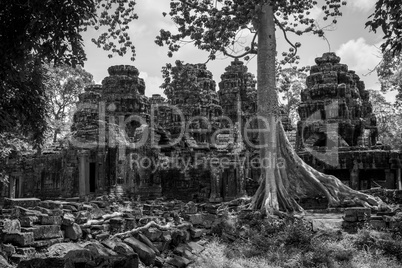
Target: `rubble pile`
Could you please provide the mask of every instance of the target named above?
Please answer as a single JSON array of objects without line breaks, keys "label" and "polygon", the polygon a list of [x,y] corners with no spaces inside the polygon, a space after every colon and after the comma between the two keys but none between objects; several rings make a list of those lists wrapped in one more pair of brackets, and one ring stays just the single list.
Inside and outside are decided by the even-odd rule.
[{"label": "rubble pile", "polygon": [[205,235],[215,232],[214,228],[219,228],[222,218],[217,211],[219,205],[177,201],[165,201],[158,199],[144,203],[129,201],[118,201],[110,199],[106,195],[89,202],[79,202],[75,200],[53,201],[49,200],[43,201],[37,198],[17,199],[6,199],[0,215],[0,221],[2,240],[1,251],[8,262],[19,267],[78,267],[82,263],[94,263],[87,267],[104,267],[100,264],[108,263],[109,267],[137,267],[140,261],[146,266],[167,267],[186,267],[191,264],[203,249]]}]

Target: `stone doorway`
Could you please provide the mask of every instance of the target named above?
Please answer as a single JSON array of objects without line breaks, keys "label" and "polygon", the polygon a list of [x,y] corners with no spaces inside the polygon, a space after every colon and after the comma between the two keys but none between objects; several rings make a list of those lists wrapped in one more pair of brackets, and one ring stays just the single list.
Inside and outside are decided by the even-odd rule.
[{"label": "stone doorway", "polygon": [[96,191],[96,163],[89,163],[89,192],[93,193],[94,192]]},{"label": "stone doorway", "polygon": [[228,201],[234,199],[238,196],[237,185],[238,184],[237,177],[237,169],[231,168],[227,168],[229,169],[225,169],[222,171],[221,180],[221,197],[226,201]]}]

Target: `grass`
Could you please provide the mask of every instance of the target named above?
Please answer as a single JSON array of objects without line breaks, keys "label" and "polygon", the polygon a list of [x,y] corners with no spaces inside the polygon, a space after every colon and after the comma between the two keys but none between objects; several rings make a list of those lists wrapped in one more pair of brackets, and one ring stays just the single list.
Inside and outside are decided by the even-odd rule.
[{"label": "grass", "polygon": [[327,232],[313,233],[308,224],[301,220],[291,221],[253,219],[249,219],[248,223],[242,222],[233,223],[233,218],[231,221],[221,226],[223,233],[230,232],[230,237],[237,237],[234,241],[223,240],[225,236],[213,237],[205,246],[206,248],[192,267],[203,268],[260,268],[282,267],[295,268],[299,267],[358,268],[371,268],[384,267],[391,268],[402,267],[402,241],[389,233],[383,233],[368,229],[361,230],[355,235],[339,232]]}]

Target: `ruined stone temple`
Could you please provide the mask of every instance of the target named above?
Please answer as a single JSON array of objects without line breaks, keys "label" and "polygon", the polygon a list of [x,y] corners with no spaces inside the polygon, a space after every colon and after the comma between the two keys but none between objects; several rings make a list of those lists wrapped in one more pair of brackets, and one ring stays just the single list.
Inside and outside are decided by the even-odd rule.
[{"label": "ruined stone temple", "polygon": [[[142,200],[161,196],[185,200],[220,202],[248,194],[252,195],[256,189],[260,173],[259,166],[251,163],[258,157],[258,151],[250,145],[258,142],[258,133],[244,131],[246,126],[251,130],[258,125],[253,118],[256,113],[256,80],[241,61],[235,60],[225,70],[217,87],[211,73],[204,64],[190,64],[188,69],[195,81],[190,85],[172,89],[166,92],[167,99],[157,94],[146,98],[144,80],[138,77],[139,72],[135,67],[124,65],[110,67],[101,85],[89,85],[79,97],[71,129],[71,136],[60,145],[46,148],[39,154],[28,154],[22,157],[9,159],[7,169],[10,179],[9,185],[0,185],[0,197],[35,197],[49,199],[72,197],[86,198],[91,196],[107,194],[129,197]],[[307,80],[307,87],[302,93],[299,113],[301,118],[296,131],[292,129],[289,118],[283,117],[282,122],[302,159],[319,170],[337,176],[344,182],[359,190],[380,185],[390,188],[400,187],[400,154],[376,143],[376,122],[364,84],[355,73],[339,62],[340,58],[330,52],[317,59]]]},{"label": "ruined stone temple", "polygon": [[391,150],[390,146],[383,146],[377,143],[377,132],[376,117],[373,113],[372,106],[369,100],[369,93],[365,88],[364,83],[353,70],[348,70],[348,65],[340,63],[340,58],[333,53],[324,53],[323,56],[315,59],[316,65],[312,66],[306,82],[307,88],[301,92],[301,103],[298,109],[301,120],[298,122],[296,148],[298,155],[308,164],[325,173],[334,175],[354,189],[369,189],[373,187],[397,188],[401,189],[400,159],[402,154],[398,151]]}]

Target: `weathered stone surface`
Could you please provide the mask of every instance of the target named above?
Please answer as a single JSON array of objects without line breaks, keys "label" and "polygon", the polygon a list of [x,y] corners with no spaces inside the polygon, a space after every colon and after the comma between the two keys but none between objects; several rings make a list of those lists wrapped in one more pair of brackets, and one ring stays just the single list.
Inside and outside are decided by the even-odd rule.
[{"label": "weathered stone surface", "polygon": [[126,244],[130,246],[138,255],[141,261],[146,265],[153,265],[155,261],[156,256],[154,251],[146,245],[138,240],[132,237],[130,237],[123,240]]},{"label": "weathered stone surface", "polygon": [[68,251],[63,254],[50,255],[49,257],[35,258],[28,260],[24,260],[19,263],[18,268],[43,268],[47,267],[58,268],[73,268],[77,267],[98,268],[104,267],[117,268],[138,268],[138,256],[134,254],[125,256],[121,255],[108,256],[100,255],[87,249],[80,248],[76,248]]},{"label": "weathered stone surface", "polygon": [[54,238],[43,240],[37,240],[32,243],[32,246],[36,248],[41,248],[48,247],[55,244],[63,242],[63,238],[61,237],[59,238]]},{"label": "weathered stone surface", "polygon": [[16,248],[17,255],[18,254],[29,256],[33,256],[36,252],[35,248],[31,247],[25,247],[21,248]]},{"label": "weathered stone surface", "polygon": [[144,235],[151,241],[153,242],[155,241],[159,241],[160,238],[162,234],[162,230],[161,232],[158,228],[155,228],[151,227],[144,231]]},{"label": "weathered stone surface", "polygon": [[39,204],[40,207],[43,207],[49,209],[62,209],[62,202],[58,201],[48,200],[44,200],[46,201],[41,201]]},{"label": "weathered stone surface", "polygon": [[2,255],[0,253],[0,267],[3,268],[10,268],[12,267]]},{"label": "weathered stone surface", "polygon": [[203,215],[201,213],[197,213],[195,214],[189,214],[188,217],[188,219],[186,219],[194,225],[199,225],[203,224]]},{"label": "weathered stone surface", "polygon": [[39,217],[41,225],[61,225],[62,223],[62,218],[59,216],[41,216]]},{"label": "weathered stone surface", "polygon": [[117,253],[119,254],[126,255],[136,254],[132,248],[125,243],[121,242],[117,242],[113,250]]},{"label": "weathered stone surface", "polygon": [[370,219],[371,215],[371,211],[369,208],[357,207],[353,207],[351,208],[347,208],[345,209],[345,213],[344,220],[350,222],[362,221],[366,221]]},{"label": "weathered stone surface", "polygon": [[172,257],[168,257],[166,260],[166,263],[173,265],[175,267],[180,268],[184,268],[191,263],[191,260],[189,260],[186,258],[181,256],[173,255]]},{"label": "weathered stone surface", "polygon": [[0,249],[1,251],[1,252],[5,253],[6,256],[10,256],[16,253],[16,249],[13,245],[9,244],[2,244]]},{"label": "weathered stone surface", "polygon": [[39,223],[40,221],[38,216],[22,216],[24,217],[20,217],[19,220],[22,227],[32,227],[35,223]]},{"label": "weathered stone surface", "polygon": [[139,233],[138,236],[139,241],[140,241],[146,245],[153,250],[156,254],[156,255],[160,255],[160,252],[155,246],[146,236],[141,233]]},{"label": "weathered stone surface", "polygon": [[68,238],[74,241],[75,241],[81,238],[82,236],[82,231],[79,225],[75,223],[74,224],[70,226],[66,226],[65,229],[65,234],[64,232],[65,238]]},{"label": "weathered stone surface", "polygon": [[34,235],[32,232],[29,232],[25,233],[20,233],[4,234],[4,243],[12,243],[13,245],[22,246],[28,246],[32,244],[34,240]]},{"label": "weathered stone surface", "polygon": [[342,228],[343,220],[341,219],[311,219],[312,226],[313,232],[322,231],[337,230],[341,230]]},{"label": "weathered stone surface", "polygon": [[188,246],[192,253],[197,254],[201,253],[204,249],[205,248],[196,242],[190,241],[185,244]]},{"label": "weathered stone surface", "polygon": [[60,225],[36,225],[32,227],[24,227],[23,226],[22,231],[27,232],[33,232],[35,240],[57,238],[61,237],[61,232]]},{"label": "weathered stone surface", "polygon": [[88,244],[86,244],[84,248],[89,249],[92,253],[93,251],[96,255],[105,256],[112,256],[117,255],[117,253],[109,248],[104,246],[99,242],[95,241],[96,242],[91,242]]},{"label": "weathered stone surface", "polygon": [[40,217],[38,216],[47,215],[35,210],[32,210],[28,209],[18,206],[14,206],[14,215],[18,218],[26,216],[35,216]]},{"label": "weathered stone surface", "polygon": [[22,207],[25,208],[30,208],[34,207],[38,205],[40,201],[40,199],[36,198],[5,198],[4,201],[4,208],[12,208],[16,206]]},{"label": "weathered stone surface", "polygon": [[191,228],[190,231],[191,237],[194,238],[199,238],[203,236],[205,233],[206,235],[206,231],[205,229],[197,228]]},{"label": "weathered stone surface", "polygon": [[2,231],[5,233],[17,233],[21,232],[21,225],[19,220],[18,220],[5,219],[0,221],[0,226],[2,226]]},{"label": "weathered stone surface", "polygon": [[62,225],[66,226],[70,226],[74,224],[75,220],[75,216],[74,218],[73,214],[67,213],[65,213],[62,218]]}]

